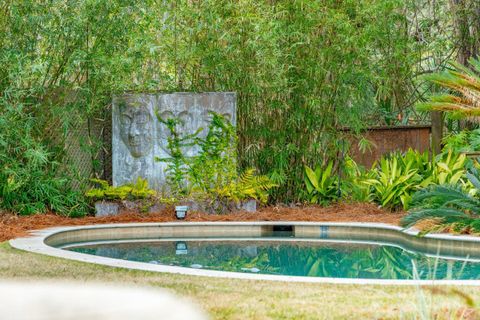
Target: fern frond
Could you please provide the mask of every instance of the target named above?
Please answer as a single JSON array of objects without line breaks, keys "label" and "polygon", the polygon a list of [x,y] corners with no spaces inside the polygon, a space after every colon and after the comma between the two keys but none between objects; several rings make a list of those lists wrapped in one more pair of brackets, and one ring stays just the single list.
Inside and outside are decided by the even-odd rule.
[{"label": "fern frond", "polygon": [[91,179],[90,180],[90,181],[98,185],[103,189],[107,189],[109,187],[109,183],[105,180],[93,178]]}]

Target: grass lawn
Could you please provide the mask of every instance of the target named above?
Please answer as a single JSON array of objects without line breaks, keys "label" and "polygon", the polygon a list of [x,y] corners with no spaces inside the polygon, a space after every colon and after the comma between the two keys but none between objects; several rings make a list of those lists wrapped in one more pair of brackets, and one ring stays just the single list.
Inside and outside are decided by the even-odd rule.
[{"label": "grass lawn", "polygon": [[[213,319],[424,319],[436,316],[440,319],[455,319],[462,318],[462,314],[470,314],[469,319],[476,319],[472,309],[467,309],[465,299],[450,288],[430,289],[407,286],[384,286],[309,284],[208,278],[137,271],[107,267],[55,258],[24,252],[11,248],[6,241],[0,244],[0,279],[50,279],[89,282],[102,282],[138,286],[160,287],[168,289],[177,294],[190,298],[210,314]],[[459,289],[476,301],[480,300],[480,288],[465,287]],[[426,299],[427,303],[419,303],[422,296]],[[422,317],[423,313],[431,316]]]}]

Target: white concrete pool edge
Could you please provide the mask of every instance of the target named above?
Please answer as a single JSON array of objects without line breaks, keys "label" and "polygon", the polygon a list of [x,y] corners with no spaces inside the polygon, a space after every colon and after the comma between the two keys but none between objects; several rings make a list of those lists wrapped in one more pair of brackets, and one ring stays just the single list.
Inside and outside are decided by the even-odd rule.
[{"label": "white concrete pool edge", "polygon": [[[8,242],[13,248],[34,253],[77,261],[115,267],[145,271],[197,276],[251,280],[283,281],[290,282],[340,284],[402,285],[455,285],[480,286],[480,280],[402,280],[370,279],[328,278],[298,276],[293,276],[258,274],[219,271],[153,264],[116,259],[91,255],[64,250],[47,245],[44,241],[49,237],[56,234],[70,231],[109,228],[138,228],[152,226],[183,226],[187,225],[206,226],[218,226],[281,225],[303,226],[301,225],[356,227],[390,230],[394,230],[414,236],[419,232],[414,229],[406,229],[397,226],[381,223],[370,223],[316,222],[270,221],[268,222],[177,222],[155,223],[140,223],[108,224],[51,228],[42,230],[32,231],[31,236],[13,239]],[[461,240],[477,243],[480,247],[480,237],[439,234],[428,234],[425,238],[432,238],[450,240]]]}]

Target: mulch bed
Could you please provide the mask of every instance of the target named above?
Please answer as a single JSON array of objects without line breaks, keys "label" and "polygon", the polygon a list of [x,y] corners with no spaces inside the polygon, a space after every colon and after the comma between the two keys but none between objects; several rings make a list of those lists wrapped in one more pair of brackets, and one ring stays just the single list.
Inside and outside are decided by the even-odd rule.
[{"label": "mulch bed", "polygon": [[[244,212],[219,215],[193,212],[188,213],[185,221],[320,221],[343,222],[377,222],[397,225],[405,213],[401,212],[393,213],[383,210],[372,204],[359,203],[351,204],[338,204],[327,207],[310,206],[293,208],[280,206],[273,206],[261,209],[255,213]],[[69,226],[94,224],[144,222],[162,222],[177,221],[172,210],[166,210],[162,212],[146,214],[132,213],[124,213],[118,216],[102,217],[67,218],[53,214],[41,214],[29,216],[20,216],[9,214],[0,215],[0,242],[17,237],[28,235],[29,231],[58,226]]]}]

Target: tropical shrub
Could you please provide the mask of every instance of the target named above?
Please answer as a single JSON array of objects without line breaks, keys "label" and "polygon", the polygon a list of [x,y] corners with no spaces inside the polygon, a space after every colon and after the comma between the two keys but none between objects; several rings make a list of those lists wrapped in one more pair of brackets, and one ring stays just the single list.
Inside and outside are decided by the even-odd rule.
[{"label": "tropical shrub", "polygon": [[367,199],[377,202],[383,207],[391,209],[398,209],[401,205],[404,209],[408,209],[412,194],[418,190],[426,187],[430,185],[447,184],[460,184],[465,188],[473,192],[471,183],[466,178],[466,167],[467,159],[465,155],[444,149],[443,153],[430,161],[428,152],[421,153],[410,148],[406,153],[395,152],[381,158],[378,163],[374,164],[371,170],[362,176],[358,176],[352,180],[369,186],[368,195]]},{"label": "tropical shrub", "polygon": [[446,151],[436,158],[431,160],[428,153],[409,149],[406,153],[394,152],[383,157],[368,170],[358,164],[347,155],[342,164],[340,176],[333,172],[333,161],[329,162],[323,170],[319,165],[314,170],[309,167],[305,167],[305,198],[312,203],[327,204],[341,197],[346,200],[363,201],[373,201],[388,209],[408,208],[411,196],[415,191],[431,184],[452,183],[459,182],[468,187],[469,183],[465,178],[465,156],[451,151]]},{"label": "tropical shrub", "polygon": [[[255,174],[255,169],[248,169],[239,175],[237,171],[236,150],[236,141],[235,129],[229,121],[225,120],[222,115],[212,112],[212,120],[209,125],[207,133],[204,138],[199,136],[200,130],[192,134],[182,135],[177,130],[177,125],[181,119],[159,120],[166,124],[170,132],[167,147],[171,156],[167,158],[156,158],[157,161],[167,162],[167,182],[173,195],[186,198],[193,197],[221,202],[228,201],[239,202],[245,200],[254,199],[266,204],[268,197],[268,191],[277,185],[266,176]],[[186,146],[199,146],[199,151],[197,155],[190,157],[186,157],[182,148]]]},{"label": "tropical shrub", "polygon": [[[420,221],[425,220],[429,220],[433,226],[425,231],[441,230],[448,229],[455,232],[466,233],[480,233],[480,200],[478,195],[473,195],[459,184],[455,185],[450,185],[433,185],[414,194],[412,201],[412,209],[407,216],[402,219],[402,226],[409,227]],[[467,177],[471,184],[478,190],[480,190],[480,182],[478,172],[467,173]]]},{"label": "tropical shrub", "polygon": [[457,133],[453,133],[445,136],[443,140],[444,150],[451,150],[455,153],[476,152],[480,151],[480,129],[476,129],[472,130],[464,130]]},{"label": "tropical shrub", "polygon": [[422,186],[428,184],[428,180],[425,182],[419,172],[429,172],[421,158],[414,157],[414,153],[409,153],[408,158],[397,152],[381,158],[378,163],[373,165],[372,172],[373,177],[362,182],[371,187],[370,200],[379,203],[382,207],[390,209],[398,209],[399,207],[408,208],[411,198],[412,192]]},{"label": "tropical shrub", "polygon": [[467,159],[465,155],[463,154],[456,153],[451,150],[444,150],[444,152],[437,157],[434,166],[431,176],[425,178],[429,179],[429,184],[449,184],[453,185],[459,183],[465,184],[469,181],[465,179],[466,169],[466,163]]},{"label": "tropical shrub", "polygon": [[413,168],[417,170],[417,172],[423,179],[427,179],[433,174],[434,168],[433,164],[428,151],[422,152],[410,148],[404,153],[394,152],[392,156],[397,157],[403,166],[407,166],[408,165]]},{"label": "tropical shrub", "polygon": [[339,192],[338,177],[335,176],[333,170],[333,161],[330,161],[324,169],[318,165],[316,167],[314,171],[309,167],[305,165],[305,178],[304,178],[307,194],[306,193],[307,200],[311,203],[318,203],[324,205],[326,205],[333,201],[337,200],[340,197]]},{"label": "tropical shrub", "polygon": [[362,166],[357,164],[351,157],[347,156],[345,159],[343,169],[344,175],[341,180],[341,186],[340,190],[342,194],[342,197],[346,198],[347,200],[351,200],[361,202],[366,202],[370,200],[371,187],[363,182],[369,179],[373,179],[375,176],[375,172],[372,170],[368,170]]},{"label": "tropical shrub", "polygon": [[127,184],[120,186],[114,187],[110,185],[107,181],[99,179],[91,179],[91,181],[99,185],[99,188],[93,188],[87,191],[85,195],[89,198],[96,200],[132,200],[145,199],[150,198],[156,195],[155,191],[148,188],[148,181],[139,177],[135,183]]}]

